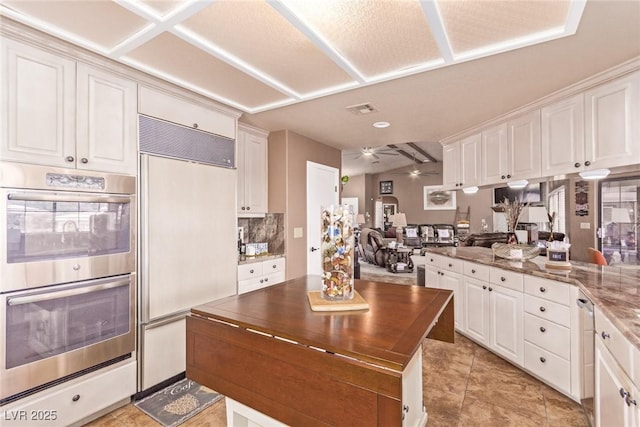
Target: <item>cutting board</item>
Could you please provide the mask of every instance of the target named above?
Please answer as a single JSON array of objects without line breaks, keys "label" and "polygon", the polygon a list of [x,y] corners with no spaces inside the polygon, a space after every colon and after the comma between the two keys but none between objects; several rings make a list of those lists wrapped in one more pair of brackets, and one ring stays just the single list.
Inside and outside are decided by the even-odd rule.
[{"label": "cutting board", "polygon": [[312,311],[337,311],[360,310],[365,310],[369,309],[369,305],[357,291],[354,291],[354,298],[347,301],[331,301],[323,299],[321,295],[321,291],[309,291],[307,294]]}]

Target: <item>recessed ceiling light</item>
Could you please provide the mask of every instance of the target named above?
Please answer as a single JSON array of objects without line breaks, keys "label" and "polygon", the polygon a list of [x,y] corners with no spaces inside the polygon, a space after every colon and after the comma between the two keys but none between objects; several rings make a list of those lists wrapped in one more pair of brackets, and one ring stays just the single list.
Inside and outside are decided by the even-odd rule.
[{"label": "recessed ceiling light", "polygon": [[375,122],[373,125],[374,127],[379,128],[386,128],[390,126],[390,124],[391,123],[382,121],[380,122]]}]

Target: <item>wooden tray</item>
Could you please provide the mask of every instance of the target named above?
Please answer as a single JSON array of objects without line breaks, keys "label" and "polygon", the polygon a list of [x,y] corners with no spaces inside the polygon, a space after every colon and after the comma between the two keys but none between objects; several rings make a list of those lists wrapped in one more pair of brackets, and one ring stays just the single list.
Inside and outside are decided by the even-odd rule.
[{"label": "wooden tray", "polygon": [[313,311],[337,311],[360,310],[365,310],[369,309],[369,305],[356,290],[354,293],[354,298],[347,301],[331,301],[323,299],[321,295],[321,291],[309,291],[307,294],[309,303]]}]

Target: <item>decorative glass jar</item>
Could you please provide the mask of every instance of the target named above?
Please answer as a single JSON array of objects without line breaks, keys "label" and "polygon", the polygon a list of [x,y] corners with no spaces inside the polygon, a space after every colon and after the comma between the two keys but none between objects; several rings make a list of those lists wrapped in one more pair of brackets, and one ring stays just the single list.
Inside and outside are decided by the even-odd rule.
[{"label": "decorative glass jar", "polygon": [[351,300],[354,296],[354,247],[355,243],[354,228],[354,215],[349,205],[332,205],[322,208],[321,221],[321,235],[322,281],[322,289],[321,296],[327,300],[338,301]]}]

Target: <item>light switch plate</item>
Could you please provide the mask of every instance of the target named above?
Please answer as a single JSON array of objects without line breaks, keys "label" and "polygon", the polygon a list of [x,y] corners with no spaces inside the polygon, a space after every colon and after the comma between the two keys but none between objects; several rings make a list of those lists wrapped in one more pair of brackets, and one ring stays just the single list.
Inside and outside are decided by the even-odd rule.
[{"label": "light switch plate", "polygon": [[581,222],[580,224],[580,228],[583,229],[590,229],[590,223],[588,222]]},{"label": "light switch plate", "polygon": [[302,238],[303,236],[303,228],[301,227],[294,227],[293,232],[294,235],[292,236],[295,238]]}]

